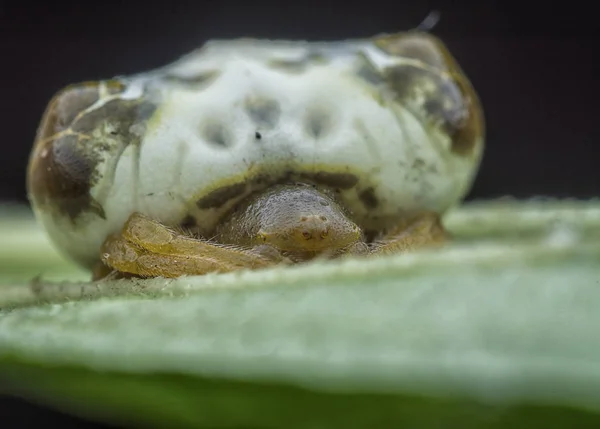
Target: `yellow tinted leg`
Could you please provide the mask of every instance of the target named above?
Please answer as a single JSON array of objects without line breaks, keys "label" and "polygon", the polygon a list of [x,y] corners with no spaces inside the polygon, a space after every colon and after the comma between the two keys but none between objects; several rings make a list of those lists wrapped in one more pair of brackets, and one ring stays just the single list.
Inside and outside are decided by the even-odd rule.
[{"label": "yellow tinted leg", "polygon": [[101,257],[103,263],[116,272],[143,277],[165,277],[172,278],[184,275],[199,275],[216,272],[220,273],[246,269],[260,269],[286,262],[270,249],[247,249],[228,246],[186,236],[172,230],[158,222],[138,213],[134,213],[128,220],[120,234],[109,237],[103,245]]},{"label": "yellow tinted leg", "polygon": [[449,240],[449,235],[442,225],[439,215],[430,212],[426,212],[406,219],[395,228],[372,243],[371,248],[371,255],[401,253],[422,248],[441,245]]}]

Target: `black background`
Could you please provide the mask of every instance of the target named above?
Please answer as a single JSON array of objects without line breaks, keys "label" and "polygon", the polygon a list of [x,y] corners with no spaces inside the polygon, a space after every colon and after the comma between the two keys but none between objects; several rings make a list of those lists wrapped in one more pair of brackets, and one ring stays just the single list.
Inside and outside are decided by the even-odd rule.
[{"label": "black background", "polygon": [[[593,6],[574,2],[441,1],[285,1],[271,2],[239,1],[147,2],[1,2],[0,7],[0,201],[25,202],[25,168],[38,122],[47,102],[56,90],[69,83],[137,72],[166,64],[211,38],[254,37],[329,40],[359,37],[414,28],[434,9],[441,11],[441,21],[432,32],[443,38],[475,86],[484,105],[487,125],[487,146],[482,168],[469,198],[492,197],[506,195],[525,197],[538,195],[585,198],[598,196],[600,181],[599,157],[600,129],[598,43],[598,15]],[[4,427],[27,427],[35,416],[43,418],[44,424],[77,424],[76,420],[30,407],[21,402],[7,399],[0,414]],[[4,424],[8,419],[15,419],[15,425]]]},{"label": "black background", "polygon": [[236,1],[154,3],[150,0],[145,2],[69,3],[54,2],[38,3],[24,1],[3,4],[0,47],[2,92],[1,111],[0,200],[25,201],[25,168],[35,131],[47,101],[62,86],[74,82],[136,72],[166,64],[201,44],[205,39],[247,36],[276,38],[331,39],[358,37],[413,28],[433,9],[440,9],[442,17],[434,32],[445,40],[478,91],[485,109],[488,135],[484,160],[471,197],[491,197],[509,194],[521,197],[536,195],[589,197],[598,195],[600,171],[597,167],[600,117],[598,72],[597,15],[587,6],[573,2],[552,4],[549,0],[544,3],[493,1],[434,2],[422,1],[353,1],[273,2],[269,8],[264,2]]}]

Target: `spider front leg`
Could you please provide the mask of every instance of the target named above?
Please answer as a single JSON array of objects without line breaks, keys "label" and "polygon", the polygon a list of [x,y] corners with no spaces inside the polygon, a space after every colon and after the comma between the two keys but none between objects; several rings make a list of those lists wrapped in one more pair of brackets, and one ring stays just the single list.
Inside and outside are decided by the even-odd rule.
[{"label": "spider front leg", "polygon": [[448,233],[443,226],[440,218],[438,214],[431,212],[424,212],[407,218],[393,229],[374,241],[371,245],[370,254],[373,255],[400,253],[427,247],[438,246],[448,241],[450,237]]},{"label": "spider front leg", "polygon": [[248,249],[223,245],[183,235],[140,213],[134,213],[130,217],[119,234],[107,238],[102,247],[101,261],[109,268],[123,275],[143,277],[164,277],[173,278],[185,275],[201,275],[214,272],[222,273],[245,269],[256,269],[269,267],[287,261],[275,251],[264,248]]}]

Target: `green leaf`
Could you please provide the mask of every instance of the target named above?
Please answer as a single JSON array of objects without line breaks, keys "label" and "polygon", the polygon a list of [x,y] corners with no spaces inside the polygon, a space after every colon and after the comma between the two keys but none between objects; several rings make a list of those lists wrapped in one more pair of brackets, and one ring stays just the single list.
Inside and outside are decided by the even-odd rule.
[{"label": "green leaf", "polygon": [[[553,201],[516,202],[509,200],[468,205],[449,214],[446,223],[457,238],[446,248],[376,259],[327,262],[271,270],[175,279],[123,280],[94,284],[81,282],[81,274],[56,255],[29,218],[7,215],[0,231],[10,231],[16,217],[27,223],[28,240],[12,239],[12,252],[23,257],[20,271],[14,270],[0,288],[0,372],[9,393],[24,395],[89,418],[150,427],[307,428],[394,428],[399,427],[522,428],[597,427],[600,423],[600,210],[599,202]],[[68,283],[29,282],[50,260],[58,261]],[[1,262],[9,251],[5,245],[0,252]],[[37,248],[30,254],[23,243]]]}]

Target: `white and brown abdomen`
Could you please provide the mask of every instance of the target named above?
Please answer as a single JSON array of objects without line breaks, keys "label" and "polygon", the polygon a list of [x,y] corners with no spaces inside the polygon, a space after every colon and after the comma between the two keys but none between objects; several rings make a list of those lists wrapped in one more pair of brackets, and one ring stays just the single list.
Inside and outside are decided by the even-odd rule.
[{"label": "white and brown abdomen", "polygon": [[55,96],[44,114],[28,169],[28,192],[35,212],[57,246],[79,263],[89,266],[97,260],[100,246],[108,234],[118,231],[131,213],[137,210],[170,225],[193,223],[202,232],[209,235],[221,216],[244,196],[278,182],[299,181],[321,184],[336,190],[359,224],[367,230],[377,230],[393,224],[402,213],[427,209],[442,212],[465,197],[477,171],[483,149],[483,118],[477,98],[466,78],[437,38],[423,33],[405,33],[363,40],[328,43],[243,40],[211,42],[176,63],[156,71],[127,78],[70,86]]}]

